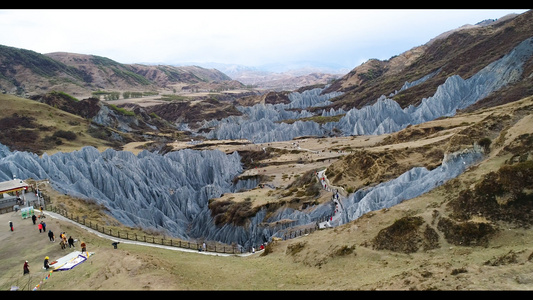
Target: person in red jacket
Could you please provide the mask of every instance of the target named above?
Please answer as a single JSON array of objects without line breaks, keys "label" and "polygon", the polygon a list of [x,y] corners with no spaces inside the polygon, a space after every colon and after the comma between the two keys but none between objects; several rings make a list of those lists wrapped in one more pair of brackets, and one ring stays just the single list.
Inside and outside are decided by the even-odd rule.
[{"label": "person in red jacket", "polygon": [[29,274],[30,273],[29,269],[29,265],[27,260],[26,260],[23,267],[23,275]]}]

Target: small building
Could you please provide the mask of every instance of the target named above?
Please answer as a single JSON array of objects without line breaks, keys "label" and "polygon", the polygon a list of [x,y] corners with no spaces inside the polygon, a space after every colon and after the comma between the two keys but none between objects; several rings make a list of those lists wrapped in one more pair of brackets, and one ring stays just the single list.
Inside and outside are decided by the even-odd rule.
[{"label": "small building", "polygon": [[22,202],[22,204],[25,203],[25,191],[27,191],[29,187],[27,183],[20,179],[14,179],[8,181],[0,182],[0,208],[14,205],[19,204],[16,202],[20,199]]}]

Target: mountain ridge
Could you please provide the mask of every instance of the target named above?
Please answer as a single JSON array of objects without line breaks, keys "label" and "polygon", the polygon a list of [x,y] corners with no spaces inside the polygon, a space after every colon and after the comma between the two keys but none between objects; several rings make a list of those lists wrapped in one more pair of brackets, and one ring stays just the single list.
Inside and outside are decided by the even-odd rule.
[{"label": "mountain ridge", "polygon": [[[529,37],[533,31],[533,11],[528,11],[522,14],[509,16],[500,21],[491,22],[483,26],[469,26],[449,31],[438,36],[423,45],[414,48],[384,61],[373,59],[366,62],[355,68],[342,78],[334,82],[323,92],[342,91],[344,95],[335,99],[331,107],[335,109],[343,108],[347,110],[353,107],[360,108],[373,103],[382,95],[388,95],[398,89],[406,82],[411,82],[437,70],[442,70],[439,74],[415,88],[398,93],[392,98],[403,107],[410,105],[417,105],[423,97],[427,97],[452,74],[456,74],[466,79],[476,73],[479,69],[502,56],[519,43]],[[527,64],[525,74],[529,74],[531,69],[531,60]],[[520,87],[522,97],[528,95],[527,89]]]},{"label": "mountain ridge", "polygon": [[49,92],[54,90],[68,93],[76,97],[90,97],[92,92],[100,90],[115,91],[132,91],[147,92],[166,91],[170,94],[177,86],[180,90],[182,86],[218,82],[224,82],[224,84],[233,88],[243,88],[242,84],[233,80],[218,70],[210,70],[195,66],[180,67],[166,66],[149,66],[137,64],[128,65],[119,63],[111,59],[99,56],[62,52],[57,52],[42,54],[29,50],[5,46],[1,46],[0,59],[0,90],[6,93],[28,96]]}]

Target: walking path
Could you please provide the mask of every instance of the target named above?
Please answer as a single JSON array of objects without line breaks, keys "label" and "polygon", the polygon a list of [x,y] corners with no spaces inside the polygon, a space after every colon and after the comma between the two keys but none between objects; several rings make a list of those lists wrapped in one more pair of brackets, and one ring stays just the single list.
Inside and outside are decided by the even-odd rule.
[{"label": "walking path", "polygon": [[102,238],[108,239],[113,242],[118,242],[126,244],[132,244],[144,246],[154,247],[178,251],[194,253],[202,254],[206,255],[225,256],[248,256],[254,254],[248,252],[237,254],[202,251],[201,252],[197,250],[172,246],[161,245],[152,243],[131,240],[114,237],[110,236],[88,227],[67,218],[59,214],[53,212],[47,211],[42,212],[48,217],[50,217],[64,221],[69,222],[78,226],[89,232],[90,232]]},{"label": "walking path", "polygon": [[326,168],[324,170],[317,172],[317,177],[323,188],[327,191],[332,192],[332,201],[336,202],[336,207],[334,213],[329,220],[325,221],[319,223],[319,228],[327,228],[336,226],[340,225],[343,208],[343,204],[342,203],[344,198],[343,193],[339,193],[339,190],[345,191],[340,187],[336,187],[331,185],[325,174]]}]

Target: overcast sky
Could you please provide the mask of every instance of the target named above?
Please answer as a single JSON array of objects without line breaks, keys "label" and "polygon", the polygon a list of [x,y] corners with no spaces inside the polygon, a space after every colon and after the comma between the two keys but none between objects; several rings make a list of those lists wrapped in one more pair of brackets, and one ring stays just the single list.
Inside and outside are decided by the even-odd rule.
[{"label": "overcast sky", "polygon": [[295,61],[313,61],[325,64],[334,64],[351,69],[371,58],[384,60],[427,42],[439,34],[466,24],[473,24],[486,19],[496,19],[510,13],[524,13],[527,9],[467,9],[463,10],[387,9],[374,10],[366,9],[211,9],[166,9],[98,10],[94,9],[78,10],[18,10],[0,10],[0,44],[34,51],[42,54],[59,51],[103,56],[121,63],[148,63],[213,62],[257,66],[274,63],[285,64]]}]

